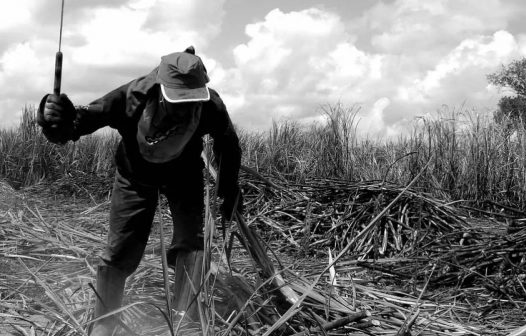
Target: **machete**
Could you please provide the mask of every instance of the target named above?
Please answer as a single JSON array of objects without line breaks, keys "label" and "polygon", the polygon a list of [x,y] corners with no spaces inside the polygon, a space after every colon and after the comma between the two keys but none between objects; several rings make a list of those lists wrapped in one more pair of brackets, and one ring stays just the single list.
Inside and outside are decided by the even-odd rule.
[{"label": "machete", "polygon": [[59,42],[59,47],[55,57],[55,68],[54,83],[53,92],[56,96],[60,95],[61,87],[62,67],[62,63],[63,55],[61,51],[62,30],[63,24],[64,2],[64,0],[62,0],[61,11],[60,25]]}]

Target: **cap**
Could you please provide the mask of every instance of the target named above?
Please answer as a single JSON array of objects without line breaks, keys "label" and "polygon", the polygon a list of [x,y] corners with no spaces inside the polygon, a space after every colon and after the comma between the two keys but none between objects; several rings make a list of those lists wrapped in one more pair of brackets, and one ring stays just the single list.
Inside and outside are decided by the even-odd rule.
[{"label": "cap", "polygon": [[200,57],[195,55],[193,47],[189,47],[183,52],[176,52],[161,57],[161,62],[159,66],[156,80],[161,86],[162,93],[167,102],[174,103],[208,101],[210,97],[209,91],[206,85],[209,81],[206,69]]}]

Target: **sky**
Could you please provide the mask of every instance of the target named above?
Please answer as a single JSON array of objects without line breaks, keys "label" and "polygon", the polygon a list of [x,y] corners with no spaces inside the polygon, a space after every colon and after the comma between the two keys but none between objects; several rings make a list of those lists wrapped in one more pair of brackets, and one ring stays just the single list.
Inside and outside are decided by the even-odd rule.
[{"label": "sky", "polygon": [[[149,72],[158,65],[161,56],[193,46],[207,67],[210,79],[209,86],[220,93],[236,126],[248,130],[267,130],[274,121],[292,120],[301,123],[321,123],[328,108],[338,106],[358,113],[359,130],[368,134],[398,135],[416,118],[437,113],[445,108],[452,110],[461,108],[491,114],[504,91],[488,84],[486,76],[513,60],[526,57],[526,5],[520,0],[264,0],[65,0],[64,24],[61,48],[63,53],[62,91],[76,104],[87,104],[115,88]],[[25,106],[38,104],[43,95],[52,91],[55,53],[58,49],[61,0],[0,1],[0,126],[16,125]]]}]

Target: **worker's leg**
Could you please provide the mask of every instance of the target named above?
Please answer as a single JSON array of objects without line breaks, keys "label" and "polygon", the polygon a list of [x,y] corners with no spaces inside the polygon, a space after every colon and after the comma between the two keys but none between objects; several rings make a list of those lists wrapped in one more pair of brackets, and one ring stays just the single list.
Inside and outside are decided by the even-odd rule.
[{"label": "worker's leg", "polygon": [[[97,272],[97,290],[99,297],[95,309],[95,317],[101,316],[120,307],[122,299],[126,277],[135,271],[142,257],[149,235],[157,202],[158,194],[157,187],[139,184],[124,177],[117,171],[114,184],[111,204],[110,219],[110,225],[106,249]],[[115,328],[116,318],[107,318],[96,322],[92,331],[92,336],[110,335]]]},{"label": "worker's leg", "polygon": [[154,186],[150,185],[141,184],[123,176],[117,171],[111,200],[110,221],[110,225],[106,249],[102,259],[105,265],[114,267],[124,272],[128,276],[135,271],[139,264],[144,252],[147,243],[155,213],[158,197],[158,188]]},{"label": "worker's leg", "polygon": [[171,265],[174,265],[175,257],[178,251],[187,251],[202,250],[204,246],[203,235],[204,211],[204,196],[203,173],[201,165],[194,168],[196,169],[186,168],[184,172],[177,172],[181,177],[163,188],[163,192],[167,197],[174,225],[172,241],[168,251],[168,260]]},{"label": "worker's leg", "polygon": [[199,321],[197,297],[201,287],[201,283],[203,260],[203,249],[204,245],[203,236],[204,211],[203,178],[202,166],[186,171],[180,180],[170,184],[165,191],[170,207],[174,224],[174,232],[172,242],[168,252],[169,264],[175,268],[174,295],[175,303],[173,308],[180,312],[185,311],[189,321]]},{"label": "worker's leg", "polygon": [[173,296],[174,294],[174,303],[173,307],[180,315],[184,314],[186,322],[200,322],[199,307],[199,302],[203,303],[200,293],[204,290],[202,287],[204,282],[203,275],[206,275],[206,271],[203,272],[203,268],[204,254],[203,250],[196,250],[190,251],[180,250],[177,255],[174,268],[175,274]]},{"label": "worker's leg", "polygon": [[[97,291],[97,298],[94,313],[94,318],[97,318],[117,309],[121,306],[126,276],[122,271],[110,266],[100,265],[97,270],[97,279],[96,283]],[[117,316],[111,316],[97,321],[94,324],[90,336],[107,336],[112,335],[117,323]]]}]

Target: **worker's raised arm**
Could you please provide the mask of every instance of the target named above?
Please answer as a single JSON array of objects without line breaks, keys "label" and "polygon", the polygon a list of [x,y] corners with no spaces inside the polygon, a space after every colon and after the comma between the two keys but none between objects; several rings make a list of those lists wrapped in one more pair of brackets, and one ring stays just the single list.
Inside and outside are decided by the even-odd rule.
[{"label": "worker's raised arm", "polygon": [[43,97],[39,105],[37,116],[37,121],[47,139],[54,143],[64,144],[70,140],[74,141],[78,140],[81,136],[92,133],[101,128],[106,126],[110,126],[116,122],[120,115],[124,114],[126,103],[127,84],[116,89],[88,105],[75,106],[65,94],[58,96],[54,94],[48,94]]},{"label": "worker's raised arm", "polygon": [[42,128],[44,134],[51,142],[63,144],[70,140],[75,141],[84,135],[90,134],[101,128],[108,126],[117,129],[121,128],[132,120],[139,118],[131,114],[141,110],[136,107],[145,102],[147,93],[154,83],[153,79],[154,71],[147,76],[141,77],[121,86],[89,104],[75,106],[64,93],[59,96],[52,94],[45,95],[40,102],[37,114],[37,122]]}]

